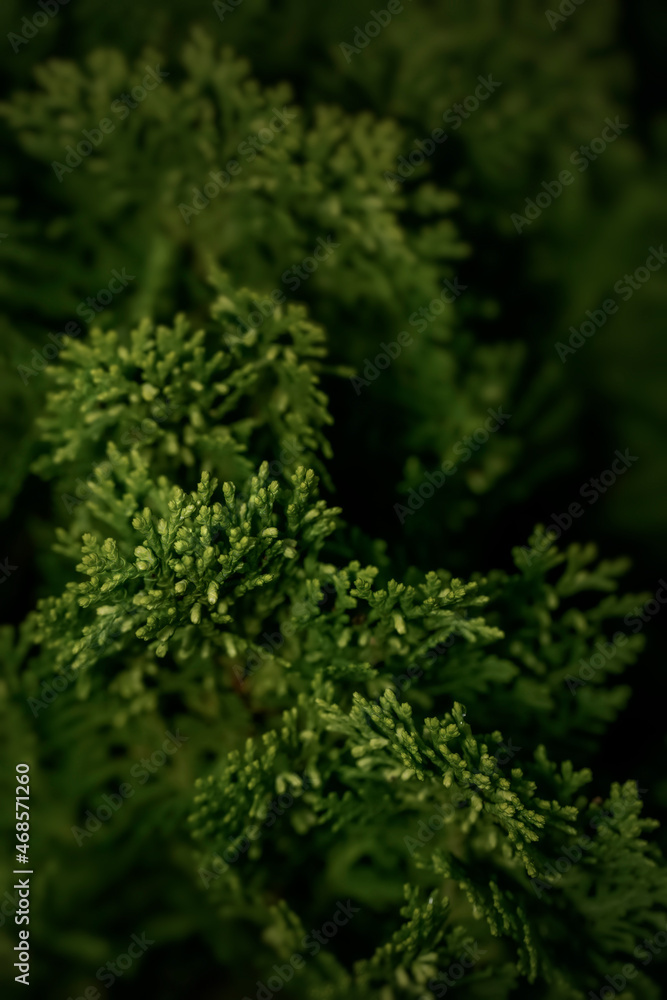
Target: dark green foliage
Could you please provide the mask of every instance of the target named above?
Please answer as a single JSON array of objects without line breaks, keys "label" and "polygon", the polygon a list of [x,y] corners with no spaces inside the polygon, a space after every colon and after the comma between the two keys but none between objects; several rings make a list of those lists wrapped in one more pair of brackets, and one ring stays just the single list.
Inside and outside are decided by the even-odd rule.
[{"label": "dark green foliage", "polygon": [[[0,111],[10,162],[1,169],[11,195],[0,203],[4,438],[7,448],[0,504],[18,581],[0,636],[1,793],[11,802],[15,762],[31,766],[32,984],[44,998],[79,997],[136,930],[156,942],[116,989],[143,996],[239,1000],[302,955],[283,993],[298,1000],[434,1000],[448,983],[473,1000],[585,1000],[633,961],[640,973],[619,992],[624,1000],[658,1000],[661,962],[636,951],[665,926],[667,876],[643,799],[655,804],[658,781],[644,789],[622,720],[645,632],[629,632],[628,619],[649,595],[627,594],[628,560],[607,558],[573,532],[556,545],[538,524],[583,450],[581,377],[596,414],[621,398],[636,408],[614,412],[614,448],[646,424],[651,405],[621,380],[631,311],[586,347],[592,358],[608,332],[623,362],[610,370],[584,358],[580,377],[555,357],[554,342],[657,237],[647,213],[662,178],[644,167],[640,135],[626,134],[521,236],[509,218],[628,102],[629,68],[615,44],[616,4],[587,0],[557,32],[528,0],[405,4],[396,21],[347,63],[341,50],[368,12],[346,1],[316,11],[294,1],[247,0],[220,19],[213,4],[147,9],[119,1],[112,14],[81,0],[61,10],[5,71],[13,86]],[[480,74],[501,84],[403,184],[386,177],[477,85]],[[65,165],[66,150],[107,117],[114,127],[75,168]],[[158,65],[167,75],[126,115],[113,108],[119,98]],[[410,494],[449,460],[456,472],[415,510]],[[116,271],[128,277],[99,312],[86,304]],[[479,448],[464,450],[491,413],[505,415]],[[374,360],[403,330],[411,338],[385,368]],[[13,871],[11,828],[0,837],[2,872]],[[622,524],[631,505],[620,488],[607,509]],[[11,1],[0,18],[14,32],[24,13]],[[230,175],[215,195],[197,195],[219,170]],[[650,343],[639,330],[640,354],[651,369]],[[454,298],[440,296],[445,282],[466,286]]]}]

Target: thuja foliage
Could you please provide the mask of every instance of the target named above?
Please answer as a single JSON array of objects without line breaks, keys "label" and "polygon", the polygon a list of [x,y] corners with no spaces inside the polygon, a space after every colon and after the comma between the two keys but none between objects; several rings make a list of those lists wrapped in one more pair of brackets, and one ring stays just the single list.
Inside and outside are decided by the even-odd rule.
[{"label": "thuja foliage", "polygon": [[[556,29],[532,3],[486,0],[430,5],[408,3],[366,51],[346,60],[339,44],[351,41],[360,13],[354,3],[337,4],[313,19],[297,0],[272,6],[263,0],[244,0],[242,17],[221,14],[211,5],[196,11],[199,27],[184,48],[194,13],[179,0],[166,11],[146,13],[125,2],[116,7],[122,40],[93,5],[82,4],[54,20],[48,30],[77,35],[84,59],[52,59],[36,67],[38,88],[21,89],[4,108],[9,134],[48,193],[49,226],[42,226],[28,206],[7,200],[7,225],[22,248],[20,257],[0,243],[0,257],[7,256],[6,298],[42,312],[44,322],[62,322],[122,264],[143,281],[109,306],[112,316],[138,321],[151,313],[167,323],[183,302],[205,304],[209,254],[221,257],[235,279],[267,294],[329,232],[340,247],[298,291],[332,332],[331,349],[337,359],[362,364],[441,293],[439,280],[460,269],[471,235],[475,241],[474,293],[464,294],[456,316],[449,305],[422,327],[416,345],[368,392],[398,441],[400,461],[373,428],[362,428],[369,446],[381,452],[390,490],[408,490],[451,454],[453,446],[479,427],[489,405],[505,403],[514,422],[465,468],[451,491],[463,493],[436,521],[425,511],[432,532],[444,518],[455,529],[480,510],[480,496],[500,509],[526,496],[535,483],[572,463],[574,447],[557,432],[575,423],[575,402],[567,391],[552,346],[575,312],[605,297],[605,278],[617,278],[619,247],[641,252],[654,237],[642,234],[640,221],[659,181],[641,175],[643,160],[634,129],[625,132],[536,223],[517,235],[509,216],[570,162],[571,153],[598,134],[607,116],[626,118],[629,66],[612,42],[619,13],[615,3],[593,0]],[[540,309],[505,307],[514,343],[500,343],[485,320],[500,282],[516,282],[501,262],[519,251],[519,238]],[[384,180],[438,125],[448,133],[447,142],[399,184]],[[202,210],[192,196],[235,156],[243,142],[242,172]],[[65,149],[107,116],[115,128],[76,168],[64,164]],[[232,51],[220,59],[220,42],[253,54],[253,72],[266,80],[283,79],[301,65],[297,101],[287,85],[259,86]],[[118,99],[157,65],[166,76],[131,112]],[[465,120],[452,109],[478,88],[480,74],[495,81],[490,98]],[[284,128],[256,155],[248,141],[275,119],[274,108],[284,114]],[[40,253],[43,296],[34,302],[29,249]],[[467,337],[466,321],[482,331],[484,344]],[[99,37],[115,39],[118,48],[99,50]],[[440,224],[415,225],[417,220],[447,214]],[[413,545],[420,543],[411,521],[404,528]],[[445,190],[434,190],[428,175],[437,175]],[[160,41],[158,50],[146,50],[147,36]],[[177,138],[194,130],[196,140],[183,143]],[[339,106],[372,110],[345,114]],[[459,336],[446,346],[453,324]]]},{"label": "thuja foliage", "polygon": [[[578,10],[566,32],[553,34],[541,11],[517,2],[509,35],[499,30],[504,3],[451,3],[445,24],[427,5],[405,5],[405,22],[373,41],[374,59],[354,58],[343,76],[332,39],[347,40],[360,16],[353,4],[326,5],[316,18],[303,4],[243,0],[254,17],[229,16],[219,37],[205,20],[190,33],[190,3],[150,12],[161,51],[146,48],[146,11],[114,5],[128,37],[87,45],[93,4],[83,0],[70,14],[83,57],[45,60],[1,108],[8,136],[29,179],[38,176],[46,208],[10,199],[0,205],[0,227],[13,234],[2,279],[8,458],[2,501],[16,523],[26,496],[34,581],[24,624],[0,631],[5,668],[0,688],[0,731],[5,759],[30,761],[33,977],[43,996],[79,996],[135,930],[156,942],[121,986],[157,996],[266,997],[267,991],[312,1000],[433,1000],[456,983],[463,997],[580,1000],[614,980],[665,924],[667,877],[638,786],[627,769],[606,786],[590,765],[630,696],[623,672],[637,662],[644,636],[630,636],[593,670],[641,596],[618,592],[627,561],[600,558],[594,544],[553,545],[539,524],[529,537],[508,537],[501,569],[491,563],[477,531],[569,459],[572,410],[560,371],[544,358],[542,323],[529,347],[522,315],[510,340],[496,333],[498,286],[491,279],[451,300],[440,293],[477,254],[496,262],[509,244],[508,213],[617,107],[626,67],[607,48],[612,6]],[[386,508],[458,450],[498,406],[511,415],[435,498],[382,540],[356,526],[354,503],[339,507],[330,440],[333,421],[348,432],[347,454],[374,468]],[[495,109],[449,135],[450,164],[436,158],[398,185],[385,177],[454,102],[473,92],[480,72],[499,78]],[[528,234],[531,279],[575,281],[558,255],[575,211],[595,230],[601,208],[587,196],[590,169],[571,207],[544,217],[544,239]],[[406,328],[413,341],[380,377],[364,375],[365,363]],[[658,996],[658,961],[640,965],[623,996],[649,1000]],[[87,298],[106,286],[115,268],[132,277],[91,323]],[[65,151],[107,116],[115,126],[78,165]],[[160,82],[126,115],[113,104],[143,78],[149,66]],[[633,180],[633,148],[608,152],[609,172]],[[275,83],[308,51],[310,70],[295,86]],[[241,168],[213,195],[196,195],[234,159]],[[12,871],[11,836],[2,836],[2,871]],[[280,46],[270,37],[287,15],[291,27]],[[78,333],[46,339],[76,317]],[[255,54],[254,70],[226,44]],[[316,269],[300,268],[319,246]],[[38,246],[40,295],[33,294]]]},{"label": "thuja foliage", "polygon": [[[216,276],[219,294],[211,308],[212,328],[194,330],[184,315],[177,316],[171,328],[144,321],[123,340],[117,333],[94,328],[86,341],[66,341],[59,366],[50,373],[59,390],[51,393],[41,423],[42,439],[49,448],[35,461],[34,470],[48,478],[63,472],[70,476],[103,478],[110,466],[104,450],[115,444],[114,456],[133,448],[150,456],[154,471],[177,473],[180,483],[195,482],[201,470],[212,467],[229,480],[245,480],[255,468],[249,453],[276,452],[279,471],[293,468],[304,458],[316,463],[316,453],[331,454],[321,428],[331,421],[317,375],[324,352],[324,331],[308,319],[302,305],[264,306],[259,327],[248,327],[241,318],[252,311],[258,297],[246,288],[234,293],[223,275]],[[81,500],[63,493],[63,501],[68,514]]]},{"label": "thuja foliage", "polygon": [[[185,297],[191,312],[208,310],[207,283],[211,258],[223,263],[233,281],[252,286],[261,302],[275,292],[311,302],[315,317],[337,333],[331,344],[332,358],[357,365],[357,382],[347,387],[351,402],[372,385],[364,362],[407,326],[414,343],[377,387],[375,405],[403,411],[392,418],[399,453],[413,456],[406,469],[407,485],[414,485],[434,463],[450,459],[457,444],[484,424],[490,406],[512,401],[524,351],[520,343],[479,344],[465,332],[452,341],[455,319],[451,295],[441,282],[469,252],[450,217],[459,198],[426,179],[405,191],[385,181],[408,143],[408,134],[394,121],[365,112],[351,116],[334,105],[299,108],[288,85],[263,88],[250,76],[248,64],[200,30],[170,64],[148,49],[130,63],[119,51],[97,50],[82,65],[55,59],[36,69],[39,90],[18,92],[1,110],[24,152],[47,169],[54,213],[48,251],[54,258],[42,277],[51,320],[87,316],[86,296],[107,284],[114,270],[123,265],[133,282],[109,304],[113,317],[136,322],[155,312],[168,321]],[[444,513],[452,528],[476,510],[475,496],[487,492],[515,466],[523,438],[544,434],[536,402],[554,387],[546,370],[522,402],[505,434],[493,438],[452,488],[466,499]],[[62,156],[92,124],[107,119],[114,128],[87,157]],[[133,110],[114,99],[145,77],[146,67],[156,67],[164,77]],[[10,301],[25,299],[32,275],[19,263],[6,295]],[[38,379],[39,371],[27,345],[21,374],[24,385]],[[326,256],[312,274],[298,267],[319,246],[326,245]],[[489,313],[490,303],[476,299],[465,313]],[[174,137],[195,129],[198,141],[184,147]],[[247,324],[252,302],[238,319]],[[58,259],[66,242],[65,264]],[[234,161],[238,174],[225,169]]]},{"label": "thuja foliage", "polygon": [[[211,306],[217,325],[196,333],[180,315],[169,328],[145,322],[129,333],[92,331],[86,341],[71,345],[47,376],[52,386],[40,433],[45,452],[35,461],[37,474],[53,479],[55,509],[59,509],[56,550],[66,577],[60,590],[41,598],[12,643],[3,694],[4,738],[12,754],[29,754],[35,771],[34,851],[77,871],[62,891],[60,866],[45,867],[39,879],[57,927],[35,926],[46,961],[76,951],[83,966],[95,969],[109,952],[107,914],[91,913],[87,878],[114,896],[107,913],[131,913],[163,945],[199,933],[210,951],[220,986],[247,996],[250,983],[303,952],[305,964],[294,974],[293,996],[428,997],[441,995],[447,971],[465,953],[472,964],[464,982],[470,996],[540,995],[579,998],[631,960],[634,948],[658,929],[660,908],[667,903],[667,878],[656,848],[643,838],[653,823],[641,817],[641,789],[635,783],[598,788],[589,769],[575,770],[567,757],[592,751],[622,705],[627,689],[605,682],[604,670],[574,698],[567,682],[634,602],[615,594],[624,561],[597,563],[594,548],[545,546],[539,533],[514,550],[515,570],[473,573],[467,581],[440,569],[394,577],[390,559],[376,547],[379,566],[358,559],[340,510],[321,497],[316,467],[326,456],[327,399],[317,386],[323,332],[296,306],[242,337],[228,325],[251,294],[228,286]],[[329,923],[340,902],[349,914],[336,936],[315,952],[310,935]],[[151,776],[145,767],[167,733],[180,749]],[[621,658],[609,660],[607,680],[635,658],[642,640],[629,641]],[[643,972],[635,996],[653,996]],[[59,925],[74,905],[81,919]],[[149,408],[159,399],[164,419]]]}]

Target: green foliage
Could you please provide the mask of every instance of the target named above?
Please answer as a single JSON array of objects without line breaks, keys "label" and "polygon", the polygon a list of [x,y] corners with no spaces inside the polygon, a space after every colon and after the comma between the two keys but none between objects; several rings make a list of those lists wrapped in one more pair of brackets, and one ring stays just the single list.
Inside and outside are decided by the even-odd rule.
[{"label": "green foliage", "polygon": [[[152,796],[127,800],[122,829],[162,827],[160,853],[174,836],[185,848],[188,781],[197,779],[190,821],[200,853],[191,871],[192,892],[207,888],[211,919],[221,920],[227,945],[215,949],[223,965],[242,953],[258,972],[291,953],[341,896],[376,919],[351,967],[334,949],[310,963],[297,995],[317,995],[326,985],[359,997],[433,995],[438,976],[470,942],[484,955],[469,977],[470,994],[483,997],[495,964],[506,996],[517,982],[555,984],[562,996],[578,997],[615,953],[631,954],[636,935],[647,930],[655,905],[665,903],[664,873],[640,837],[647,824],[627,816],[605,828],[604,837],[559,885],[543,884],[543,868],[585,833],[588,807],[580,790],[591,773],[549,763],[540,741],[558,749],[578,732],[589,749],[625,699],[625,690],[591,685],[573,717],[566,676],[603,635],[605,622],[629,610],[628,600],[607,595],[597,607],[576,606],[581,594],[613,591],[623,561],[590,568],[595,550],[545,548],[538,533],[515,552],[516,574],[494,572],[465,584],[442,570],[392,581],[377,567],[332,562],[326,553],[339,511],[317,498],[315,474],[299,466],[286,486],[271,478],[267,461],[251,476],[219,484],[206,470],[190,492],[166,477],[167,433],[161,428],[151,444],[122,454],[112,442],[107,447],[112,474],[90,486],[71,531],[60,530],[59,552],[78,559],[78,579],[39,603],[24,632],[38,653],[19,685],[44,735],[57,740],[62,768],[89,744],[94,775],[110,789],[132,768],[138,745],[183,724],[189,762],[156,779]],[[91,418],[62,436],[67,444],[45,471],[77,469],[80,458],[139,418],[141,400],[151,401],[164,359],[193,358],[196,368],[164,363],[164,394],[171,399],[203,379],[204,348],[182,319],[170,330],[134,334],[135,363],[114,336],[97,333],[70,353],[59,379],[71,388],[52,397],[44,436],[57,435],[56,413],[72,415],[92,399]],[[190,462],[182,460],[197,424],[198,402],[191,401],[189,421],[173,421],[168,431],[181,480],[213,449],[204,433]],[[563,970],[556,945],[573,921],[585,924],[573,968]],[[55,672],[68,679],[69,688],[52,709],[40,699],[36,683]],[[226,383],[245,386],[256,369],[233,344]],[[591,880],[621,894],[613,909],[589,905]],[[80,816],[95,798],[88,793],[68,807],[75,838],[86,838]],[[620,853],[632,875],[623,891],[612,876]],[[140,836],[115,866],[137,863],[145,842]],[[87,373],[109,393],[108,409],[87,389]],[[458,697],[490,732],[475,737]],[[297,353],[285,351],[285,380],[300,367]],[[262,932],[260,955],[248,954],[248,935]],[[141,376],[124,381],[114,356]],[[640,642],[634,641],[614,669],[633,660]],[[317,871],[310,890],[302,893],[304,873]],[[292,403],[298,413],[310,398],[306,392]],[[110,770],[104,753],[119,746]],[[277,896],[283,903],[267,911],[266,901]]]},{"label": "green foliage", "polygon": [[[82,0],[63,10],[34,42],[36,86],[18,54],[11,95],[0,108],[4,138],[15,159],[3,178],[40,196],[3,198],[0,208],[3,357],[0,379],[8,449],[0,508],[31,581],[19,584],[22,625],[1,628],[0,724],[3,758],[31,766],[32,974],[41,996],[78,996],[136,928],[159,942],[121,988],[155,996],[254,997],[275,967],[303,957],[284,994],[305,1000],[429,1000],[441,996],[450,968],[465,968],[459,989],[474,1000],[583,1000],[637,957],[637,946],[664,926],[667,880],[636,781],[606,782],[603,750],[626,739],[619,716],[631,692],[621,675],[637,661],[645,636],[625,633],[625,620],[644,596],[618,593],[627,560],[602,558],[593,544],[553,545],[540,526],[526,541],[505,529],[505,514],[574,459],[578,408],[552,349],[567,309],[583,312],[610,277],[608,215],[615,241],[642,248],[648,225],[634,217],[661,180],[642,173],[638,139],[625,137],[518,241],[509,217],[627,102],[627,66],[612,44],[616,5],[587,0],[561,32],[525,0],[409,4],[368,50],[346,63],[340,50],[362,15],[348,0],[313,11],[294,1],[249,0],[227,17],[174,0],[168,11],[115,4],[113,16]],[[481,72],[501,86],[404,184],[387,183],[398,162],[476,87]],[[447,460],[458,474],[400,526],[391,509]],[[86,304],[116,268],[133,277],[98,313]],[[131,110],[118,99],[157,66],[169,74]],[[72,168],[66,152],[106,118],[114,127]],[[621,995],[655,1000],[661,973],[654,962]],[[465,459],[461,450],[494,409],[509,420]],[[412,341],[372,378],[373,358],[404,329]],[[44,39],[71,32],[65,56],[51,59]],[[11,830],[0,839],[3,872],[13,871]],[[372,480],[372,521],[354,523]],[[441,299],[443,281],[468,285],[455,301]],[[12,31],[23,14],[12,1],[0,16]],[[57,335],[75,316],[85,321],[72,338]],[[13,797],[11,766],[0,779],[6,802]],[[629,190],[628,219],[611,190]]]},{"label": "green foliage", "polygon": [[[366,361],[408,326],[413,340],[374,392],[376,406],[402,409],[396,441],[401,454],[414,455],[405,472],[408,487],[423,478],[436,456],[441,463],[466,436],[483,426],[490,406],[510,405],[524,356],[519,344],[478,344],[463,330],[456,330],[452,302],[441,297],[443,277],[454,276],[451,264],[469,254],[449,216],[459,198],[427,181],[406,191],[387,184],[384,174],[394,171],[406,144],[406,133],[394,122],[367,114],[349,115],[333,105],[304,110],[292,104],[290,87],[262,88],[249,75],[249,66],[226,49],[219,55],[210,38],[196,30],[164,80],[132,110],[116,100],[145,75],[146,66],[167,66],[158,54],[146,51],[131,67],[119,52],[99,51],[88,56],[84,67],[56,59],[35,71],[41,90],[19,92],[0,109],[27,155],[50,167],[54,217],[49,234],[53,287],[44,279],[51,322],[70,320],[74,313],[86,316],[85,297],[107,285],[114,268],[142,278],[114,298],[106,315],[135,324],[151,313],[168,319],[184,297],[195,317],[208,306],[207,281],[212,260],[225,269],[235,284],[249,284],[263,300],[275,291],[310,301],[315,318],[337,333],[331,344],[332,358],[355,364],[362,379]],[[487,492],[515,466],[522,447],[512,425],[491,440],[453,487],[462,501],[445,514],[452,529],[477,510],[474,496]],[[106,117],[115,129],[75,168],[64,163],[65,150]],[[324,239],[328,252],[313,272],[294,271],[318,246]],[[19,295],[32,276],[27,270],[13,281],[9,296]],[[174,138],[196,128],[198,140],[184,149]],[[481,300],[464,311],[489,315],[490,302]],[[534,423],[528,402],[517,423],[525,429]],[[208,198],[200,192],[217,172],[217,193]],[[232,160],[240,170],[219,180]],[[253,303],[245,303],[239,318],[246,322]],[[58,262],[58,247],[67,243],[67,254]],[[73,290],[67,302],[62,288]]]},{"label": "green foliage", "polygon": [[[391,872],[397,902],[403,875],[410,902],[390,940],[354,967],[352,996],[365,996],[389,985],[393,996],[418,996],[454,959],[466,939],[475,941],[486,957],[467,983],[472,996],[485,996],[485,982],[495,963],[514,961],[517,976],[557,986],[561,996],[576,997],[609,967],[610,954],[631,956],[638,935],[655,929],[654,908],[667,902],[667,881],[656,865],[656,855],[639,836],[655,824],[637,819],[641,805],[634,785],[614,786],[599,824],[600,807],[585,808],[579,789],[591,779],[590,771],[574,772],[568,763],[558,772],[539,747],[534,760],[503,775],[491,750],[502,742],[498,731],[481,741],[475,738],[458,703],[441,719],[427,718],[418,726],[409,707],[387,693],[375,705],[356,694],[350,711],[340,707],[334,684],[315,679],[312,695],[301,695],[297,706],[285,712],[281,724],[231,755],[216,775],[200,781],[192,822],[197,840],[206,844],[199,873],[221,900],[244,884],[258,901],[268,889],[266,878],[278,865],[288,898],[321,851],[329,850],[321,894],[335,886],[374,912],[388,896],[387,869]],[[276,831],[265,851],[260,826],[267,825],[267,808],[277,791],[296,800],[282,823],[291,829]],[[573,959],[565,968],[560,960],[563,942],[568,940]],[[371,858],[371,867],[354,868],[362,852]],[[496,995],[508,996],[515,977],[510,977]],[[288,850],[294,836],[303,842],[296,855]],[[332,837],[315,839],[316,829],[331,830]],[[609,900],[593,887],[610,884]],[[616,881],[619,863],[623,867],[625,882]],[[371,851],[367,845],[378,843],[384,848]]]},{"label": "green foliage", "polygon": [[[222,275],[216,280],[221,293],[210,310],[216,323],[215,329],[193,331],[184,315],[178,316],[172,329],[145,321],[127,337],[95,328],[86,341],[70,340],[61,353],[60,363],[48,370],[56,389],[48,396],[48,405],[41,422],[42,439],[49,448],[34,465],[35,472],[51,477],[66,467],[71,485],[73,476],[103,478],[119,457],[119,449],[132,448],[150,456],[153,473],[168,472],[182,482],[193,481],[192,469],[206,469],[235,481],[247,479],[255,465],[246,453],[265,455],[289,471],[302,459],[331,454],[320,428],[330,422],[326,397],[318,388],[319,359],[324,355],[323,330],[307,320],[303,306],[274,304],[253,327],[241,319],[254,312],[258,297],[247,289],[233,293]],[[80,501],[69,497],[68,513]]]},{"label": "green foliage", "polygon": [[[250,476],[247,463],[263,440],[275,455],[285,441],[299,442],[295,455],[326,450],[319,427],[329,420],[314,368],[322,354],[322,334],[296,306],[239,337],[229,319],[254,301],[252,293],[227,290],[212,310],[223,331],[193,333],[183,316],[169,328],[144,323],[127,341],[98,330],[66,350],[40,431],[49,446],[34,468],[66,484],[107,451],[108,473],[91,480],[68,529],[58,528],[58,553],[77,562],[77,578],[41,601],[25,625],[14,659],[34,650],[28,671],[16,673],[7,694],[8,731],[24,743],[29,708],[38,736],[31,759],[49,750],[63,774],[86,752],[90,763],[86,783],[55,810],[89,866],[134,828],[130,849],[113,860],[117,878],[140,862],[147,840],[160,828],[154,863],[168,866],[185,901],[205,887],[210,920],[219,922],[227,944],[214,949],[225,967],[242,953],[258,972],[292,953],[344,895],[364,916],[363,945],[350,965],[336,947],[310,962],[296,995],[434,996],[439,976],[469,944],[482,950],[467,982],[471,995],[483,997],[497,968],[499,996],[509,996],[519,982],[539,983],[575,1000],[602,971],[627,958],[667,891],[656,852],[643,842],[638,800],[622,815],[612,789],[612,820],[569,874],[543,879],[544,866],[576,846],[596,808],[580,793],[591,773],[549,763],[545,750],[571,752],[574,741],[589,752],[626,699],[627,689],[595,682],[573,692],[565,682],[634,602],[614,595],[623,560],[592,565],[596,550],[572,545],[562,554],[538,533],[514,553],[516,573],[494,571],[465,583],[443,570],[391,580],[384,569],[334,557],[339,511],[317,497],[317,476],[302,466],[273,479],[267,460]],[[188,740],[182,757],[123,806],[122,824],[93,836],[82,820],[99,804],[99,786],[113,793],[136,768],[143,749],[182,726]],[[582,926],[571,968],[559,962],[558,943],[574,923]],[[612,675],[634,660],[642,639],[634,636],[607,668]],[[199,853],[187,875],[187,812]],[[122,452],[122,434],[138,424],[147,436]],[[162,423],[145,415],[156,398],[164,398],[168,416]],[[47,693],[54,673],[67,683],[52,708]],[[591,903],[591,887],[614,897],[614,905]],[[476,737],[458,698],[488,734]],[[263,942],[259,955],[248,953],[248,941],[259,932]],[[216,473],[229,469],[234,475],[220,486]],[[304,895],[304,873],[318,872]],[[586,595],[607,594],[596,606]],[[620,863],[628,882],[616,880]]]}]

